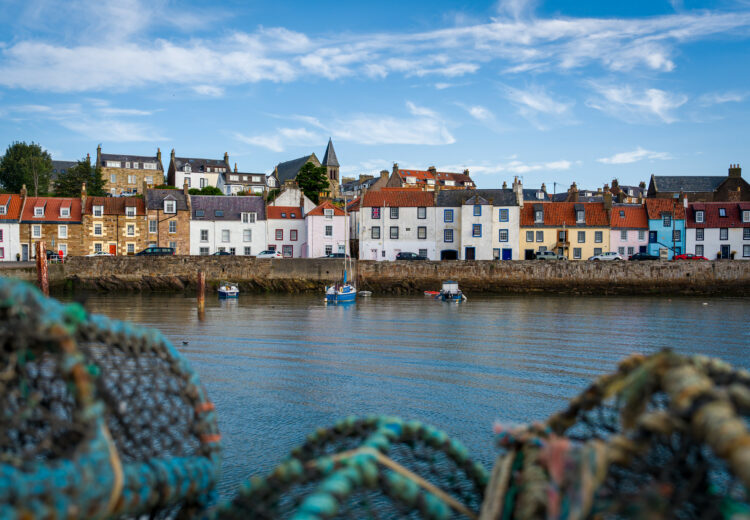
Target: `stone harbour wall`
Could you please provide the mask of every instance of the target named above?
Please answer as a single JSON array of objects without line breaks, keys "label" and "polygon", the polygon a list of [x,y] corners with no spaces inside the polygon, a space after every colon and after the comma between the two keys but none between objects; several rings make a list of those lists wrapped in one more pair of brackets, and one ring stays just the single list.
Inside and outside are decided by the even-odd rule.
[{"label": "stone harbour wall", "polygon": [[[383,262],[367,261],[353,262],[358,290],[369,290],[376,294],[407,294],[439,289],[443,280],[455,280],[467,294],[490,293],[505,294],[514,293],[607,294],[692,294],[750,296],[750,261],[718,261],[637,262],[451,261],[436,262],[412,261]],[[290,293],[322,291],[325,285],[340,280],[342,273],[342,261],[334,259],[298,259],[266,260],[237,256],[218,256],[124,257],[72,257],[64,264],[49,264],[50,289],[113,291],[195,291],[198,270],[204,270],[209,287],[214,287],[224,280],[235,282],[246,292],[286,292]],[[10,276],[36,282],[36,267],[15,267],[8,264],[0,270],[0,276]]]}]

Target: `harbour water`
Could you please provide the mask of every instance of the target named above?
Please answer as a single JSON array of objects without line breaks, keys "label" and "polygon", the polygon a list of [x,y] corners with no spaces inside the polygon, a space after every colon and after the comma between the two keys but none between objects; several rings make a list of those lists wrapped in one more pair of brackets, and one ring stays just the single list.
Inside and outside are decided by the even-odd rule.
[{"label": "harbour water", "polygon": [[649,353],[668,346],[680,352],[717,356],[740,367],[750,368],[749,300],[740,298],[643,298],[523,296],[472,298],[465,304],[447,304],[420,297],[377,297],[361,299],[355,305],[325,306],[322,296],[241,295],[239,301],[207,299],[204,320],[198,320],[195,299],[180,295],[92,294],[85,305],[91,311],[161,329],[194,365],[217,408],[224,445],[224,462],[220,491],[227,496],[248,475],[267,472],[312,430],[349,414],[388,414],[429,422],[464,442],[488,468],[495,457],[491,432],[493,421],[524,422],[543,419],[560,408],[595,377],[613,369],[621,358],[633,352]]}]

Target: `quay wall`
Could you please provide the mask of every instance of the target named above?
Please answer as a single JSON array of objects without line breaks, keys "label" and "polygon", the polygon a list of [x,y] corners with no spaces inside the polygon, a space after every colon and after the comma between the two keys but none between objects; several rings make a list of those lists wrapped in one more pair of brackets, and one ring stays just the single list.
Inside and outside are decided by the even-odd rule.
[{"label": "quay wall", "polygon": [[[454,261],[398,261],[394,262],[354,261],[354,272],[350,276],[358,276],[358,290],[369,290],[377,294],[406,294],[439,289],[443,280],[456,280],[468,294],[487,293],[528,293],[543,292],[577,294],[704,294],[750,296],[750,261],[720,261],[634,262]],[[106,291],[195,290],[198,269],[205,272],[208,286],[212,287],[224,280],[239,283],[242,291],[301,292],[320,291],[327,284],[340,280],[342,269],[341,260],[311,259],[262,260],[238,256],[218,256],[124,257],[72,257],[64,264],[49,264],[50,287],[55,291],[63,288]],[[36,282],[36,267],[17,267],[6,264],[0,271],[0,276],[9,276]]]}]

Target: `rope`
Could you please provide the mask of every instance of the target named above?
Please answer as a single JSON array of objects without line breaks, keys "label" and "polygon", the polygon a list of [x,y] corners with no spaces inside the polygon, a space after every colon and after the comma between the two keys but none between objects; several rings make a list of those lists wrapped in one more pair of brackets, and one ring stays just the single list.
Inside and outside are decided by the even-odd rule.
[{"label": "rope", "polygon": [[101,428],[101,432],[107,443],[109,456],[110,465],[113,471],[113,483],[106,509],[108,515],[112,514],[116,511],[122,492],[124,480],[123,475],[123,469],[121,460],[108,428],[103,422]]}]

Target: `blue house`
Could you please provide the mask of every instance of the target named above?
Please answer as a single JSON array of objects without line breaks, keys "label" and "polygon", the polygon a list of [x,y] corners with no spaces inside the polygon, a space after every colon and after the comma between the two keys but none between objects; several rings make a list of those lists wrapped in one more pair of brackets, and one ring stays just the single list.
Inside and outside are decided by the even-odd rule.
[{"label": "blue house", "polygon": [[660,255],[660,251],[665,250],[668,259],[685,252],[686,234],[684,201],[680,199],[645,199],[649,228],[648,254]]}]

